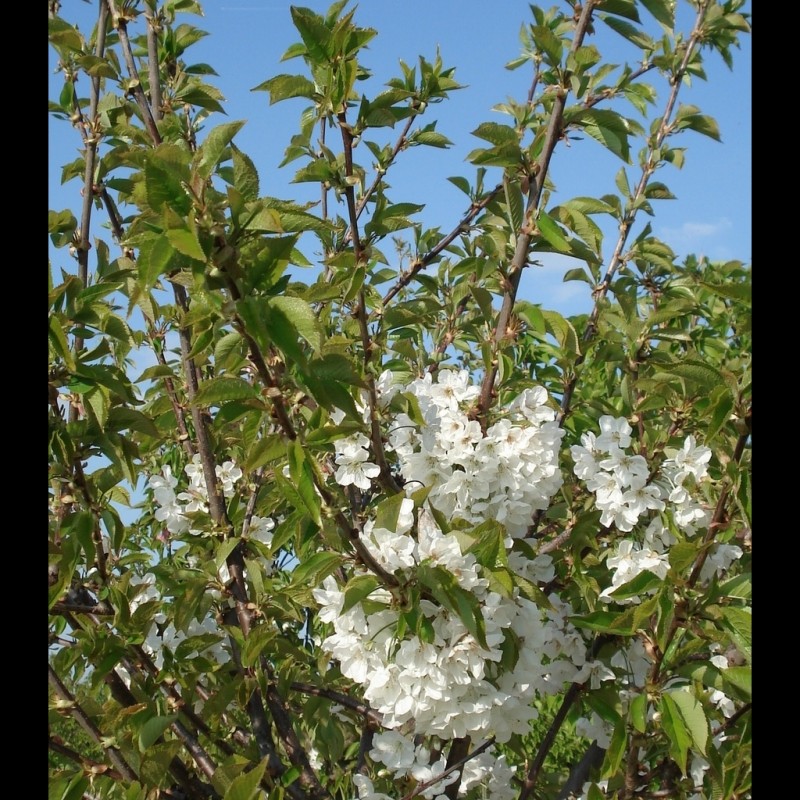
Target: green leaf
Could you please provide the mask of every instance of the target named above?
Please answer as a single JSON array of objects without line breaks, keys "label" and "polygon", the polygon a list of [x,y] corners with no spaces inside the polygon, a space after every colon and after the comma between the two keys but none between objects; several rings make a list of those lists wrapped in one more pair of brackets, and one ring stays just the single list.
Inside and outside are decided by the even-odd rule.
[{"label": "green leaf", "polygon": [[[271,314],[270,331],[274,334],[280,326],[289,327],[297,332],[312,348],[317,353],[322,347],[322,332],[312,307],[305,301],[296,297],[278,296],[269,298],[268,307]],[[281,336],[274,341],[285,340],[285,337]]]},{"label": "green leaf", "polygon": [[328,575],[333,573],[343,562],[342,556],[336,553],[326,552],[318,552],[299,564],[292,573],[292,581],[294,585],[309,584],[318,585]]},{"label": "green leaf", "polygon": [[709,395],[717,387],[725,385],[725,377],[713,367],[703,362],[691,360],[685,360],[669,364],[659,363],[658,367],[662,371],[653,376],[654,378],[664,380],[665,374],[668,380],[670,375],[684,379],[695,388]]},{"label": "green leaf", "polygon": [[570,253],[571,249],[568,241],[558,224],[541,208],[537,218],[537,226],[545,240],[557,250],[562,253]]},{"label": "green leaf", "polygon": [[642,4],[653,16],[657,21],[671,30],[673,29],[675,24],[674,11],[675,5],[674,0],[641,0]]},{"label": "green leaf", "polygon": [[[475,136],[498,146],[506,144],[510,144],[517,146],[519,142],[519,137],[515,129],[509,126],[491,122],[484,122],[477,127],[471,134]],[[466,187],[459,187],[469,195],[469,187],[467,183]],[[455,182],[462,179],[450,178],[451,182]]]},{"label": "green leaf", "polygon": [[349,580],[345,587],[343,605],[340,613],[343,615],[356,605],[363,599],[369,596],[380,584],[379,580],[373,575],[360,575]]},{"label": "green leaf", "polygon": [[610,595],[618,601],[639,596],[658,586],[662,585],[663,581],[656,575],[648,570],[645,570],[630,581],[614,590]]},{"label": "green leaf", "polygon": [[601,778],[609,778],[615,775],[619,769],[626,752],[626,746],[628,742],[627,729],[624,717],[621,717],[615,725],[604,759],[601,770]]},{"label": "green leaf", "polygon": [[252,159],[232,143],[231,146],[234,180],[234,186],[238,190],[245,201],[253,201],[257,199],[259,191],[259,179],[257,170]]},{"label": "green leaf", "polygon": [[605,17],[603,20],[609,27],[624,38],[643,50],[652,51],[656,48],[656,42],[643,31],[627,22],[613,17]]},{"label": "green leaf", "polygon": [[722,671],[722,675],[723,681],[729,684],[737,689],[749,699],[752,694],[752,667],[748,665],[746,666],[734,666]]},{"label": "green leaf", "polygon": [[667,692],[677,707],[692,741],[694,748],[704,755],[706,754],[706,747],[709,736],[709,724],[702,706],[690,689],[675,689]]},{"label": "green leaf", "polygon": [[263,465],[277,460],[284,457],[286,450],[283,440],[278,434],[267,434],[253,442],[242,467],[243,471],[247,473]]},{"label": "green leaf", "polygon": [[244,125],[246,121],[242,120],[222,124],[214,128],[207,136],[195,155],[194,162],[197,174],[204,179],[210,178],[220,161],[225,150],[235,135]]},{"label": "green leaf", "polygon": [[202,263],[206,262],[206,256],[195,233],[187,228],[174,228],[166,231],[166,237],[171,246],[180,253],[186,256]]},{"label": "green leaf", "polygon": [[752,614],[746,609],[733,606],[727,606],[722,609],[722,626],[729,632],[734,643],[739,651],[750,661],[752,657]]},{"label": "green leaf", "polygon": [[316,525],[321,528],[320,499],[315,487],[313,468],[309,463],[302,445],[298,438],[288,444],[288,461],[291,479],[303,502],[305,508]]},{"label": "green leaf", "polygon": [[597,10],[599,11],[624,17],[635,22],[641,22],[636,5],[635,0],[602,0],[597,6]]},{"label": "green leaf", "polygon": [[220,405],[227,401],[257,398],[258,394],[256,390],[251,384],[239,377],[223,375],[202,384],[194,400],[194,405],[203,406]]},{"label": "green leaf", "polygon": [[580,355],[580,348],[578,336],[571,322],[557,312],[548,310],[542,310],[541,313],[545,321],[547,332],[553,335],[556,339],[561,347],[568,353],[574,355]]},{"label": "green leaf", "polygon": [[530,29],[534,42],[538,49],[548,57],[548,63],[554,66],[558,66],[561,60],[563,49],[562,41],[553,32],[547,25],[533,25]]},{"label": "green leaf", "polygon": [[157,741],[168,727],[177,719],[177,714],[165,716],[155,716],[146,721],[139,732],[138,739],[139,751],[143,753]]},{"label": "green leaf", "polygon": [[311,61],[321,64],[326,63],[332,55],[331,42],[331,31],[326,27],[322,18],[309,9],[305,8],[291,7],[291,15],[295,26],[299,32]]},{"label": "green leaf", "polygon": [[619,114],[611,110],[594,108],[592,109],[580,109],[574,114],[570,115],[570,122],[579,126],[587,133],[624,161],[630,164],[630,151],[628,137],[631,131],[629,123]]},{"label": "green leaf", "polygon": [[388,497],[381,501],[376,508],[375,528],[383,528],[393,532],[397,530],[397,523],[402,503],[405,498],[404,493],[400,492],[396,494]]},{"label": "green leaf", "polygon": [[647,726],[647,694],[643,692],[635,695],[630,704],[629,711],[629,718],[634,729],[640,733],[645,733]]},{"label": "green leaf", "polygon": [[260,784],[264,776],[267,764],[268,758],[266,757],[253,769],[234,778],[225,792],[223,800],[257,800],[261,794]]},{"label": "green leaf", "polygon": [[271,105],[286,99],[298,97],[312,98],[315,92],[315,84],[303,76],[297,75],[280,74],[263,82],[250,91],[269,91]]},{"label": "green leaf", "polygon": [[669,693],[664,693],[660,700],[661,723],[670,743],[669,750],[671,756],[681,770],[682,774],[686,774],[688,752],[692,742],[691,736],[685,725],[680,709]]},{"label": "green leaf", "polygon": [[253,667],[258,663],[259,657],[266,647],[274,640],[277,635],[277,631],[273,624],[268,623],[259,625],[251,629],[246,639],[243,647],[241,651],[242,666],[246,668]]},{"label": "green leaf", "polygon": [[597,631],[603,633],[615,634],[623,636],[630,636],[634,634],[633,619],[632,611],[630,609],[624,612],[617,612],[598,610],[582,616],[573,617],[571,621],[577,627]]}]

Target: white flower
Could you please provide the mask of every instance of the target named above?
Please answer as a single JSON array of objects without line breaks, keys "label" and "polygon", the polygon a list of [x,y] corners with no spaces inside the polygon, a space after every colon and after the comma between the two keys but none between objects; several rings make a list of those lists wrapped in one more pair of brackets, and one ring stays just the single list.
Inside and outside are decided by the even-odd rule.
[{"label": "white flower", "polygon": [[599,424],[602,434],[596,438],[596,445],[598,449],[607,453],[612,453],[619,449],[625,449],[631,444],[631,427],[625,418],[615,418],[609,415],[602,415],[599,420]]},{"label": "white flower", "polygon": [[373,741],[373,747],[369,754],[374,761],[379,761],[395,772],[407,772],[415,762],[415,747],[413,741],[395,731],[389,730],[375,734]]},{"label": "white flower", "polygon": [[232,497],[235,490],[234,485],[243,475],[242,470],[232,461],[228,460],[215,467],[215,471],[218,478],[222,484],[224,496],[228,498]]},{"label": "white flower", "polygon": [[369,453],[366,448],[370,441],[362,434],[358,433],[336,442],[335,447],[337,455],[335,460],[339,468],[335,473],[335,480],[342,486],[354,485],[363,490],[369,490],[371,486],[371,479],[377,477],[380,473],[380,467],[368,461]]},{"label": "white flower", "polygon": [[680,472],[692,474],[696,480],[700,480],[707,475],[707,466],[713,452],[707,447],[696,445],[696,441],[694,436],[690,435],[686,439],[682,448],[673,457],[672,461]]}]

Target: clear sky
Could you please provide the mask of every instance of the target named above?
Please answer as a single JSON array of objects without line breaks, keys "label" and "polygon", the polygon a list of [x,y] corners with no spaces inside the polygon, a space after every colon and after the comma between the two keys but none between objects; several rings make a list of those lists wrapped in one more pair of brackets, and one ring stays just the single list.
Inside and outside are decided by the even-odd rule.
[{"label": "clear sky", "polygon": [[[398,60],[414,65],[419,55],[433,60],[438,46],[445,65],[456,67],[455,78],[466,87],[431,109],[421,122],[439,121],[436,128],[455,143],[450,150],[418,147],[403,153],[388,177],[391,200],[427,204],[417,219],[448,232],[466,210],[466,197],[445,179],[449,176],[473,177],[475,168],[464,161],[466,153],[483,144],[470,133],[483,121],[509,122],[509,118],[491,110],[496,103],[525,98],[532,73],[525,67],[510,72],[503,66],[520,53],[519,28],[533,19],[527,2],[520,0],[361,0],[357,7],[355,23],[379,31],[361,60],[374,74],[370,81],[358,84],[370,97],[380,92],[388,79],[400,74]],[[656,202],[652,230],[682,256],[691,252],[712,258],[751,261],[751,36],[744,35],[741,49],[734,51],[734,69],[730,72],[715,53],[705,52],[708,82],[696,81],[682,90],[680,102],[694,104],[719,122],[723,143],[689,131],[673,143],[688,148],[683,171],[668,168],[657,176],[677,195],[677,200]],[[289,183],[301,160],[277,170],[307,100],[293,99],[269,107],[267,93],[250,90],[275,74],[303,72],[302,60],[279,61],[288,46],[300,39],[291,22],[289,3],[266,0],[205,0],[203,18],[183,15],[183,19],[210,34],[186,52],[187,63],[207,62],[220,74],[207,79],[224,93],[228,120],[248,120],[234,141],[253,158],[261,176],[261,193],[289,199],[318,199],[318,189]],[[600,195],[615,191],[614,176],[622,163],[590,138],[558,149],[550,171],[559,193],[553,203],[578,195]],[[579,264],[546,257],[545,266],[527,272],[520,295],[566,314],[589,310],[589,287],[583,283],[562,284],[563,270]],[[51,119],[49,143],[49,208],[70,208],[79,215],[81,180],[60,184],[61,165],[76,158],[81,138],[67,123]],[[622,38],[598,24],[594,42],[609,61],[620,63],[637,55]],[[88,33],[96,16],[97,3],[63,0],[61,15]],[[49,97],[56,98],[63,82],[51,50]],[[392,130],[378,128],[370,138],[382,144],[393,140]],[[298,3],[321,13],[331,4],[327,1],[307,0]],[[356,149],[356,160],[369,169],[372,156],[364,147]],[[690,30],[691,10],[684,0],[678,1],[683,10],[684,32]],[[66,250],[54,252],[54,265],[69,268]],[[614,108],[637,119],[631,106],[620,104]],[[209,119],[208,128],[227,119],[216,113]],[[501,172],[493,167],[487,178],[493,186]],[[78,87],[81,96],[89,93],[85,79]],[[628,169],[633,181],[639,178],[636,165]],[[608,255],[614,244],[609,235],[604,245]],[[667,93],[663,83],[658,83],[660,98]]]}]

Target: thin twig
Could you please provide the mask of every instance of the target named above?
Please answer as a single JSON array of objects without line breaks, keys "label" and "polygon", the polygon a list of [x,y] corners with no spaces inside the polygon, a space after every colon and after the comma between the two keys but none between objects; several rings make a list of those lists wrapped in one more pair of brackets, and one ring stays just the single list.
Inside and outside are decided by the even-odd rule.
[{"label": "thin twig", "polygon": [[[692,32],[686,44],[686,50],[680,65],[671,79],[671,90],[655,136],[650,139],[648,150],[640,178],[629,205],[629,211],[621,221],[619,228],[620,232],[606,272],[602,280],[594,290],[594,304],[582,337],[582,341],[585,346],[595,337],[601,308],[610,288],[613,278],[624,262],[623,252],[638,212],[638,201],[643,197],[649,181],[659,164],[659,159],[655,157],[670,131],[670,121],[685,74],[695,50],[701,43],[702,31],[702,23],[707,12],[708,0],[698,4],[698,12]],[[579,376],[578,372],[586,357],[586,346],[576,358],[571,376],[565,384],[557,420],[560,427],[569,412],[572,400]]]},{"label": "thin twig", "polygon": [[158,130],[151,107],[144,93],[134,58],[133,52],[127,30],[127,20],[119,14],[114,0],[106,0],[110,12],[112,16],[113,27],[117,30],[119,40],[129,75],[132,79],[132,85],[130,91],[133,95],[141,111],[144,124],[155,145],[162,144],[162,138]]},{"label": "thin twig", "polygon": [[118,749],[112,746],[104,744],[106,738],[83,709],[61,680],[51,665],[48,664],[48,673],[49,681],[58,697],[69,705],[69,712],[88,735],[102,748],[109,760],[126,781],[138,781],[138,776],[128,764]]},{"label": "thin twig", "polygon": [[[508,271],[506,289],[495,328],[494,341],[495,352],[507,334],[507,329],[515,303],[522,273],[527,261],[528,251],[532,240],[534,219],[543,191],[548,173],[550,162],[563,129],[563,116],[569,91],[567,86],[559,86],[554,100],[540,156],[530,182],[526,207],[522,228],[518,233],[514,255]],[[494,385],[498,371],[496,359],[487,370],[482,383],[477,415],[482,425],[486,425],[486,417],[493,398]],[[575,30],[570,52],[574,53],[581,47],[591,23],[596,0],[587,0],[583,6]]]},{"label": "thin twig", "polygon": [[411,800],[429,788],[435,785],[454,771],[462,768],[465,764],[485,751],[495,743],[495,736],[488,739],[463,758],[449,766],[441,773],[427,781],[419,784],[409,793],[403,796],[402,800]]},{"label": "thin twig", "polygon": [[355,699],[350,696],[334,690],[326,689],[311,684],[300,682],[291,682],[290,688],[301,693],[325,698],[344,706],[364,717],[368,721],[374,725],[379,727],[383,727],[384,723],[382,715],[364,703]]}]

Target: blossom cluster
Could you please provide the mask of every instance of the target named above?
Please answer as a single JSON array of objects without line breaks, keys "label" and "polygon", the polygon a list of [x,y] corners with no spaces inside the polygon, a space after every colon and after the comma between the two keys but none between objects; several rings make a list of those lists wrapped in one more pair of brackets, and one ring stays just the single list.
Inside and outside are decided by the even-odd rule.
[{"label": "blossom cluster", "polygon": [[[652,475],[645,457],[628,452],[632,430],[626,419],[604,415],[599,419],[600,435],[588,431],[581,438],[581,444],[570,447],[574,463],[574,472],[594,494],[597,508],[602,512],[600,521],[603,526],[615,526],[619,531],[630,532],[644,519],[649,521],[640,543],[634,539],[620,539],[607,559],[607,566],[613,570],[612,583],[599,595],[602,601],[633,604],[642,601],[638,595],[617,600],[612,593],[647,570],[663,580],[669,569],[669,548],[677,541],[665,525],[661,513],[668,509],[669,517],[682,534],[691,539],[699,530],[707,528],[711,520],[711,511],[697,499],[695,489],[707,478],[711,449],[698,445],[694,436],[688,436],[681,447],[663,462],[657,472]],[[700,580],[706,583],[714,574],[721,575],[743,553],[740,547],[724,543],[714,543],[701,571]]]},{"label": "blossom cluster", "polygon": [[[502,593],[493,589],[485,570],[472,552],[465,552],[456,534],[442,530],[429,506],[418,506],[410,495],[425,486],[429,505],[450,520],[460,519],[474,527],[491,520],[502,523],[506,532],[504,542],[509,569],[527,581],[544,582],[555,576],[550,555],[524,556],[531,549],[514,549],[515,540],[525,540],[535,511],[546,509],[563,482],[557,461],[563,431],[557,424],[545,390],[539,387],[525,390],[501,412],[499,420],[484,433],[468,412],[479,392],[466,371],[442,369],[435,383],[430,375],[403,385],[385,373],[378,383],[378,399],[386,414],[391,399],[399,390],[412,397],[422,415],[420,424],[403,412],[389,418],[387,450],[392,454],[407,492],[391,530],[367,519],[359,536],[382,568],[406,579],[422,566],[440,567],[476,599],[482,617],[486,647],[482,646],[460,618],[429,598],[421,599],[418,612],[425,617],[427,637],[407,629],[401,635],[401,612],[385,589],[375,589],[368,598],[344,611],[345,592],[331,575],[312,593],[319,606],[318,620],[334,629],[319,644],[337,662],[343,675],[361,685],[363,697],[383,716],[385,730],[375,736],[370,756],[396,778],[407,777],[432,785],[421,794],[430,800],[439,796],[456,772],[435,783],[435,776],[444,772],[444,758],[431,761],[430,748],[414,737],[437,737],[442,740],[470,736],[475,743],[492,735],[502,744],[514,734],[526,734],[537,712],[530,698],[558,693],[568,681],[600,683],[615,676],[605,666],[588,658],[585,638],[568,620],[574,610],[553,593],[544,609],[515,590]],[[370,441],[358,433],[336,442],[336,481],[368,490],[380,471],[370,458]],[[459,795],[480,783],[493,800],[515,796],[509,779],[514,769],[489,749],[463,767]],[[361,800],[381,798],[368,778],[359,778],[358,787]]]}]

